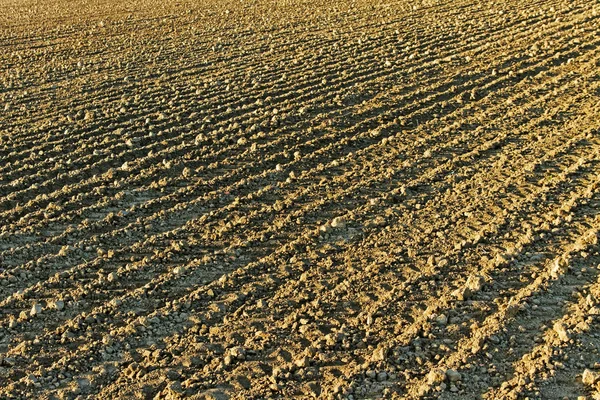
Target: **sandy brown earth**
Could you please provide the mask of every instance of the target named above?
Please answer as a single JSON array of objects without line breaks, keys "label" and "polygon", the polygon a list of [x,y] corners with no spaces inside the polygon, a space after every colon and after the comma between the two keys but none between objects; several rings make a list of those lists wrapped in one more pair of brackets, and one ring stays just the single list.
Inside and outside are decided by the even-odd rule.
[{"label": "sandy brown earth", "polygon": [[0,2],[0,399],[266,399],[373,399],[377,398],[508,399],[600,399],[600,2],[592,0],[435,1],[326,0],[50,0],[4,0]]}]

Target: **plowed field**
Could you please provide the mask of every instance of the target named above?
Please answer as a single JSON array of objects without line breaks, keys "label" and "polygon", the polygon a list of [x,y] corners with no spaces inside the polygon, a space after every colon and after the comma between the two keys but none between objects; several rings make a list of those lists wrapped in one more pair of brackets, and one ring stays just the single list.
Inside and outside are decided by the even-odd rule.
[{"label": "plowed field", "polygon": [[370,399],[381,398],[478,399],[600,399],[600,2],[593,0],[454,1],[280,0],[3,0],[0,5],[0,399],[266,399]]}]

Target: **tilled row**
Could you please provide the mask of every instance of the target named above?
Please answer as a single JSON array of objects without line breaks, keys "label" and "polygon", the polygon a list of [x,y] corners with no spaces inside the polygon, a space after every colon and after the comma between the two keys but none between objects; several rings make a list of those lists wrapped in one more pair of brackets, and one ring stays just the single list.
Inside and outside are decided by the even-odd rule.
[{"label": "tilled row", "polygon": [[[110,226],[112,221],[108,221],[109,223],[108,225]],[[107,222],[107,221],[103,221],[103,222]],[[113,221],[113,223],[114,223],[114,222]]]},{"label": "tilled row", "polygon": [[[98,281],[99,284],[101,285],[103,281],[103,280],[101,277]],[[309,209],[310,209],[310,208],[309,207]],[[107,273],[108,275],[108,272]],[[130,277],[129,276],[129,278],[130,278]],[[35,288],[35,287],[34,286],[34,288]],[[5,303],[5,305],[6,305],[6,304]]]},{"label": "tilled row", "polygon": [[[238,318],[242,318],[237,312],[233,319],[227,318],[227,322],[224,318],[223,320],[225,323],[234,324],[237,328],[243,332],[242,326],[249,326],[246,321],[238,321]],[[246,313],[244,316],[255,316],[259,321],[261,318],[260,311],[258,311],[259,316],[254,314],[258,312],[251,307],[248,309],[244,306],[241,307],[232,309],[232,311],[237,310],[245,309]],[[312,271],[307,271],[303,274],[303,278],[301,281],[300,285],[304,286],[311,283],[316,281],[313,279],[311,279]],[[287,297],[286,295],[280,297],[276,295],[271,297],[272,296],[267,295],[266,298],[281,299],[281,301],[285,301],[285,300],[290,298],[289,294],[294,292],[292,292],[285,289],[290,289],[285,287],[281,289],[283,293],[287,293]],[[267,309],[278,309],[273,304],[269,303]],[[317,302],[320,310],[325,302],[324,302]],[[207,382],[207,380],[203,379],[196,379],[195,381]],[[212,366],[209,370],[204,371],[214,371],[213,367],[216,366]],[[289,338],[289,334],[283,335],[281,336],[284,337]],[[306,291],[314,293],[311,288]],[[220,320],[221,316],[217,316],[217,321]],[[296,281],[290,280],[290,283]],[[300,309],[299,314],[303,311]],[[284,311],[282,315],[286,315]],[[301,314],[299,317],[297,318],[302,318]],[[291,342],[294,342],[292,338]],[[221,379],[216,381],[222,381]],[[266,306],[262,306],[263,308]],[[238,327],[237,325],[241,325]],[[226,332],[229,330],[225,330]],[[313,305],[314,307],[314,302]],[[311,317],[306,317],[309,318]]]},{"label": "tilled row", "polygon": [[[364,68],[363,63],[361,63],[357,64],[361,66],[361,68]],[[371,70],[371,68],[369,68],[365,70]],[[471,47],[470,45],[466,48],[470,48]],[[493,40],[493,36],[492,38],[488,38],[492,40]],[[345,77],[344,79],[344,83],[346,81]],[[56,143],[51,144],[54,145],[56,145]],[[48,152],[44,152],[45,155]],[[503,28],[503,32],[505,29],[506,28]],[[311,90],[310,92],[312,93],[313,91]],[[329,87],[329,84],[326,86]],[[360,59],[357,61],[361,61]],[[350,79],[350,83],[352,82]],[[76,143],[75,141],[72,143]],[[293,92],[293,90],[290,91]],[[539,21],[542,22],[544,21]],[[516,21],[515,24],[517,23]],[[367,57],[369,56],[364,56]],[[410,68],[410,63],[409,66]],[[302,98],[298,99],[299,100]],[[289,93],[288,91],[287,93]],[[68,151],[67,153],[69,153]],[[120,156],[119,158],[121,158]]]},{"label": "tilled row", "polygon": [[[69,207],[66,205],[61,205],[58,210],[52,212],[52,210],[46,210],[42,213],[38,212],[39,216],[49,215],[50,218],[54,214],[62,214],[69,210]],[[151,166],[146,163],[142,163],[138,165],[143,171],[147,171],[155,176],[158,173],[165,172],[164,168],[147,168]],[[161,160],[167,158],[172,158],[169,156],[183,156],[187,159],[188,154],[180,153],[171,154],[162,152],[158,152],[152,159],[156,159]],[[125,184],[136,187],[140,183],[135,180],[125,179],[127,180],[122,180],[120,187]],[[136,174],[135,167],[131,174],[137,178],[145,176],[145,173],[141,174]],[[22,224],[31,224],[32,222],[30,217],[22,220]],[[92,179],[91,184],[97,186],[101,184],[101,181],[98,181],[98,179]],[[73,185],[71,190],[79,190],[83,189],[77,185]],[[76,205],[81,202],[82,199],[78,196],[76,201],[72,203]],[[189,146],[185,146],[182,150],[186,152],[190,152]],[[107,174],[104,178],[112,179],[113,174]],[[69,193],[58,192],[57,194],[63,196]],[[212,165],[214,164],[207,159],[206,164]],[[122,163],[123,157],[117,157]],[[34,202],[29,206],[33,206],[37,204],[37,202]],[[247,156],[250,152],[244,152]],[[121,164],[115,165],[113,166],[117,167],[121,165]],[[50,198],[47,198],[46,202],[49,202]],[[302,152],[300,153],[303,154],[302,149],[298,149]],[[275,144],[281,144],[279,141]],[[128,175],[122,173],[121,175]],[[174,148],[178,148],[176,145]],[[262,149],[263,151],[268,149]],[[119,175],[117,171],[116,175]],[[237,160],[235,163],[238,164]],[[115,161],[118,163],[120,161]]]}]

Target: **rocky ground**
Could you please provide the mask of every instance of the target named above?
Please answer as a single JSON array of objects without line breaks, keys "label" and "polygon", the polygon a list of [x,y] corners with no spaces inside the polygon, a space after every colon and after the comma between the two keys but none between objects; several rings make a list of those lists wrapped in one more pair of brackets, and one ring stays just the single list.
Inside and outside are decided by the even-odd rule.
[{"label": "rocky ground", "polygon": [[373,399],[378,398],[479,399],[600,399],[600,2],[587,0],[459,1],[301,0],[51,0],[4,0],[0,6],[0,399],[266,399]]}]

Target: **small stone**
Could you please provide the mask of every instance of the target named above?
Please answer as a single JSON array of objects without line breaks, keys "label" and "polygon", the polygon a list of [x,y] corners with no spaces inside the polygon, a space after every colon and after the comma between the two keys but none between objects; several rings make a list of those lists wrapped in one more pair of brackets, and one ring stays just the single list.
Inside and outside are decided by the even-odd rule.
[{"label": "small stone", "polygon": [[490,342],[494,343],[495,344],[499,344],[501,341],[499,337],[495,335],[491,335],[489,338]]},{"label": "small stone", "polygon": [[471,293],[475,293],[480,291],[485,283],[485,280],[483,276],[471,276],[467,279],[466,286],[469,290],[470,289]]},{"label": "small stone", "polygon": [[89,392],[91,388],[91,384],[89,379],[86,378],[76,379],[76,388],[79,392],[80,393],[85,393]]},{"label": "small stone", "polygon": [[442,369],[436,368],[437,369],[433,369],[428,373],[427,377],[427,381],[429,385],[435,385],[435,384],[443,382],[446,376]]},{"label": "small stone", "polygon": [[[229,400],[230,396],[224,391],[219,389],[211,389],[202,393],[201,399],[212,400]],[[182,389],[181,394],[185,393]],[[182,396],[178,396],[177,398],[178,398]]]},{"label": "small stone", "polygon": [[177,275],[181,275],[185,273],[186,272],[186,268],[183,266],[178,266],[173,269],[173,273]]},{"label": "small stone", "polygon": [[65,307],[65,305],[64,301],[60,300],[58,300],[54,302],[54,308],[59,311],[62,311]]},{"label": "small stone", "polygon": [[387,352],[387,350],[383,347],[378,347],[373,353],[371,359],[373,362],[381,361],[385,360]]},{"label": "small stone", "polygon": [[588,369],[585,369],[582,375],[582,382],[583,384],[591,386],[595,384],[595,383],[598,379],[598,374]]},{"label": "small stone", "polygon": [[143,385],[142,390],[141,388],[142,394],[144,399],[153,399],[156,394],[156,389],[154,386],[146,384],[147,385]]},{"label": "small stone", "polygon": [[463,287],[459,288],[452,292],[453,296],[456,297],[457,300],[462,301],[469,299],[472,295],[472,291],[467,287]]},{"label": "small stone", "polygon": [[181,378],[181,376],[179,372],[175,370],[172,369],[167,371],[167,378],[172,381],[179,381]]},{"label": "small stone", "polygon": [[559,338],[562,342],[566,342],[569,341],[569,337],[566,330],[564,326],[561,322],[558,321],[554,324],[553,329],[557,334]]},{"label": "small stone", "polygon": [[263,299],[259,299],[256,304],[257,308],[261,309],[266,307],[267,305],[266,301]]},{"label": "small stone", "polygon": [[445,374],[449,381],[452,382],[456,382],[461,380],[461,374],[455,370],[453,369],[448,369]]},{"label": "small stone", "polygon": [[560,277],[561,275],[565,273],[568,268],[569,264],[568,260],[562,257],[557,257],[553,262],[550,269],[550,274],[552,278],[556,279]]},{"label": "small stone", "polygon": [[342,217],[335,217],[332,221],[331,223],[331,227],[338,229],[342,229],[346,227],[346,223],[344,218]]},{"label": "small stone", "polygon": [[377,373],[377,381],[380,382],[386,381],[388,376],[386,372],[384,371]]},{"label": "small stone", "polygon": [[195,367],[201,364],[201,360],[197,357],[193,356],[189,357],[185,357],[181,360],[182,364],[185,368],[188,368]]},{"label": "small stone", "polygon": [[234,379],[234,385],[241,389],[247,390],[251,388],[251,381],[245,376],[240,375],[235,378]]},{"label": "small stone", "polygon": [[118,306],[122,305],[122,300],[117,298],[110,300],[111,305],[113,305],[115,307],[120,307]]},{"label": "small stone", "polygon": [[321,226],[320,226],[319,230],[324,233],[329,233],[332,229],[331,225],[328,223]]},{"label": "small stone", "polygon": [[437,316],[435,320],[438,325],[446,325],[448,321],[448,319],[446,315],[442,314],[438,316]]},{"label": "small stone", "polygon": [[315,382],[310,382],[306,385],[307,393],[309,393],[315,398],[320,396],[321,392],[321,388],[319,384]]},{"label": "small stone", "polygon": [[241,360],[245,359],[246,352],[244,348],[240,346],[235,346],[237,347],[233,347],[230,351],[230,355],[236,359]]},{"label": "small stone", "polygon": [[35,303],[32,307],[30,314],[32,316],[36,316],[42,313],[42,305],[38,303]]},{"label": "small stone", "polygon": [[182,388],[181,382],[177,381],[173,381],[175,382],[171,382],[169,386],[169,390],[172,394],[170,395],[173,396],[177,397],[177,395],[180,395],[184,393],[183,386]]},{"label": "small stone", "polygon": [[310,361],[309,357],[305,356],[298,359],[294,362],[297,367],[301,368],[305,368],[309,366],[310,366]]}]

